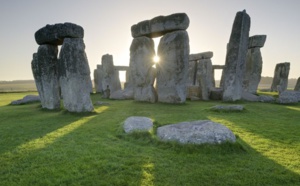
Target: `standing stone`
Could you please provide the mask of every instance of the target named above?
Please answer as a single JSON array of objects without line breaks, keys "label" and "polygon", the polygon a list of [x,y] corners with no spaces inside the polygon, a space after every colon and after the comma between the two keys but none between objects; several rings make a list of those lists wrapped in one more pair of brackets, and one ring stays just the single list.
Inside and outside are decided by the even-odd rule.
[{"label": "standing stone", "polygon": [[58,69],[59,69],[60,81],[61,89],[63,97],[64,106],[68,111],[73,112],[89,112],[93,110],[93,107],[90,96],[90,81],[91,83],[90,75],[90,71],[88,62],[85,51],[85,46],[82,38],[65,38],[60,53]]},{"label": "standing stone", "polygon": [[112,93],[116,91],[121,90],[121,85],[119,77],[119,71],[115,70],[113,60],[113,56],[108,54],[102,56],[102,63],[103,77],[102,84],[104,92],[108,87],[110,89],[110,93]]},{"label": "standing stone", "polygon": [[248,47],[248,42],[250,26],[250,18],[245,10],[242,12],[237,12],[235,19],[233,24],[232,31],[229,42],[226,57],[225,69],[223,71],[223,101],[233,101],[240,100],[242,95],[242,87],[243,75],[245,67],[246,58]]},{"label": "standing stone", "polygon": [[103,74],[102,65],[97,65],[97,69],[94,70],[94,81],[95,89],[96,93],[103,93],[104,90],[103,87],[102,83],[103,79]]},{"label": "standing stone", "polygon": [[156,76],[155,72],[155,68],[153,68],[154,63],[153,58],[155,55],[154,46],[154,42],[151,38],[145,37],[139,37],[134,39],[133,40],[130,49],[130,67],[131,75],[134,91],[134,99],[138,101],[144,101],[153,103],[157,101],[157,95],[155,90],[153,86]]},{"label": "standing stone", "polygon": [[211,59],[202,59],[200,60],[199,60],[197,72],[197,77],[199,84],[201,88],[202,101],[203,100],[209,100],[210,92],[210,91],[213,86],[212,68],[212,64]]},{"label": "standing stone", "polygon": [[263,63],[261,54],[260,47],[263,47],[266,40],[266,35],[256,35],[249,38],[249,48],[247,54],[245,72],[243,82],[243,89],[244,91],[249,93],[256,94],[257,90],[261,77],[262,67]]},{"label": "standing stone", "polygon": [[271,91],[278,91],[280,93],[286,90],[287,89],[288,81],[289,72],[290,68],[290,63],[288,62],[284,62],[286,63],[278,63],[275,68],[273,80],[271,88]]},{"label": "standing stone", "polygon": [[181,103],[185,102],[186,98],[186,87],[188,71],[189,51],[189,39],[187,31],[175,31],[167,34],[161,38],[158,48],[158,55],[160,58],[160,63],[157,64],[157,86],[158,100],[159,102],[174,103]]},{"label": "standing stone", "polygon": [[192,60],[194,61],[189,61],[188,76],[187,85],[189,86],[196,85],[196,81],[197,65],[197,60]]},{"label": "standing stone", "polygon": [[295,86],[294,91],[300,91],[300,77],[299,77]]},{"label": "standing stone", "polygon": [[32,70],[36,85],[38,91],[40,96],[42,107],[42,108],[51,109],[59,109],[60,107],[60,99],[59,88],[57,68],[57,63],[58,47],[53,45],[45,45],[47,44],[39,46],[38,51],[37,53],[33,54],[33,59],[31,64],[32,66]]}]

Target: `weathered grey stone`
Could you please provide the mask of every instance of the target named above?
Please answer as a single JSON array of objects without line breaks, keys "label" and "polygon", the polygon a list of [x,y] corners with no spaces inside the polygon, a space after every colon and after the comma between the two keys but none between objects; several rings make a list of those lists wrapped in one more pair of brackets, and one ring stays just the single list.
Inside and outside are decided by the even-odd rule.
[{"label": "weathered grey stone", "polygon": [[196,97],[200,98],[202,97],[201,92],[202,94],[201,89],[201,87],[199,86],[192,85],[188,85],[187,88],[187,97],[185,98],[189,98]]},{"label": "weathered grey stone", "polygon": [[258,102],[259,100],[259,96],[253,94],[248,92],[243,91],[242,96],[242,100],[254,102]]},{"label": "weathered grey stone", "polygon": [[159,16],[154,18],[150,20],[146,20],[134,25],[131,27],[131,31],[132,37],[136,38],[138,37],[145,36],[153,38],[155,37],[159,37],[167,33],[172,32],[178,30],[185,30],[188,28],[189,24],[189,20],[188,16],[184,13],[178,13],[167,16]]},{"label": "weathered grey stone", "polygon": [[249,43],[248,48],[263,47],[265,43],[267,36],[265,35],[256,35],[249,37]]},{"label": "weathered grey stone", "polygon": [[33,59],[31,64],[36,86],[40,96],[42,108],[51,109],[58,109],[60,108],[60,104],[59,81],[57,69],[57,61],[58,47],[53,45],[40,45],[37,53],[33,55]]},{"label": "weathered grey stone", "polygon": [[187,85],[189,86],[196,85],[196,81],[197,67],[197,61],[189,61],[188,76]]},{"label": "weathered grey stone", "polygon": [[81,26],[71,23],[59,23],[61,24],[48,25],[38,30],[35,34],[35,39],[37,43],[37,44],[41,45],[43,44],[62,45],[64,38],[83,38],[84,36],[84,30]]},{"label": "weathered grey stone", "polygon": [[248,48],[248,42],[250,26],[250,18],[245,10],[242,12],[237,12],[233,25],[227,52],[226,57],[225,69],[223,71],[223,77],[222,81],[223,85],[223,101],[233,101],[240,100],[242,95],[242,85],[244,69],[245,69],[246,56]]},{"label": "weathered grey stone", "polygon": [[183,144],[189,144],[187,143],[196,144],[202,144],[206,143],[211,144],[220,144],[228,141],[231,142],[235,142],[236,138],[232,131],[225,126],[208,120],[198,120],[200,121],[185,122],[163,126],[157,129],[157,135],[161,140],[166,141],[176,141]]},{"label": "weathered grey stone", "polygon": [[245,74],[244,72],[243,83],[243,90],[246,92],[253,93],[251,94],[256,94],[259,83],[261,79],[262,66],[263,64],[260,48],[257,47],[255,48],[248,49],[246,61]]},{"label": "weathered grey stone", "polygon": [[94,84],[96,93],[103,93],[104,89],[103,88],[102,81],[103,83],[103,72],[102,65],[97,65],[97,69],[94,70]]},{"label": "weathered grey stone", "polygon": [[186,87],[188,71],[189,44],[189,39],[187,31],[175,31],[167,34],[161,38],[158,48],[158,56],[160,56],[160,60],[161,62],[157,64],[157,86],[158,100],[159,102],[174,103],[181,103],[185,102],[186,98]]},{"label": "weathered grey stone", "polygon": [[212,100],[222,100],[223,90],[222,88],[211,88],[210,91],[210,97],[208,97]]},{"label": "weathered grey stone", "polygon": [[119,71],[115,70],[114,64],[113,61],[113,56],[108,54],[102,56],[102,67],[103,77],[102,84],[103,90],[106,90],[108,88],[110,89],[110,93],[112,93],[116,91],[121,90],[121,85],[119,77]]},{"label": "weathered grey stone", "polygon": [[201,88],[201,92],[202,100],[209,100],[210,92],[210,90],[213,86],[212,68],[212,63],[210,59],[201,59],[200,61],[199,59],[197,70],[197,77],[199,84]]},{"label": "weathered grey stone", "polygon": [[242,105],[218,105],[211,107],[211,110],[216,111],[242,111],[244,110],[244,106]]},{"label": "weathered grey stone", "polygon": [[111,104],[107,102],[97,101],[94,103],[94,105],[99,106],[104,106],[109,105]]},{"label": "weathered grey stone", "polygon": [[194,54],[190,54],[189,57],[189,61],[196,61],[202,59],[211,59],[213,56],[213,52],[209,51],[206,52],[205,52]]},{"label": "weathered grey stone", "polygon": [[278,100],[277,98],[277,103],[282,104],[295,104],[299,102],[300,100],[300,92],[298,91],[285,91],[280,94]]},{"label": "weathered grey stone", "polygon": [[153,68],[154,63],[153,58],[155,55],[154,46],[154,42],[151,38],[143,37],[139,37],[133,39],[130,49],[130,71],[133,85],[134,95],[134,99],[137,101],[144,101],[153,103],[157,101],[157,95],[155,90],[153,86],[155,80],[156,74],[156,70],[157,69]]},{"label": "weathered grey stone", "polygon": [[275,68],[273,80],[271,87],[271,91],[277,91],[282,92],[286,90],[287,89],[288,81],[289,72],[290,68],[290,63],[288,62],[284,62],[286,63],[278,63]]},{"label": "weathered grey stone", "polygon": [[63,44],[61,48],[58,66],[60,79],[59,80],[60,82],[64,105],[65,109],[71,112],[89,112],[93,110],[93,106],[90,97],[90,81],[91,83],[90,75],[90,71],[88,62],[85,51],[85,46],[82,38],[65,38]]},{"label": "weathered grey stone", "polygon": [[274,102],[277,100],[272,96],[261,95],[258,97],[259,101],[259,102],[270,103]]},{"label": "weathered grey stone", "polygon": [[109,98],[112,99],[119,100],[123,100],[134,99],[134,94],[133,89],[125,88],[127,89],[121,90],[116,91],[112,93],[111,93]]},{"label": "weathered grey stone", "polygon": [[36,95],[27,95],[21,99],[17,100],[11,102],[11,105],[18,105],[30,103],[36,102],[40,102],[40,97]]},{"label": "weathered grey stone", "polygon": [[128,118],[127,118],[124,123],[123,128],[125,132],[126,133],[130,133],[135,131],[139,131],[146,132],[153,130],[153,123],[151,119],[146,117],[132,116]]},{"label": "weathered grey stone", "polygon": [[294,91],[300,91],[300,76],[297,80],[297,82],[295,86]]}]

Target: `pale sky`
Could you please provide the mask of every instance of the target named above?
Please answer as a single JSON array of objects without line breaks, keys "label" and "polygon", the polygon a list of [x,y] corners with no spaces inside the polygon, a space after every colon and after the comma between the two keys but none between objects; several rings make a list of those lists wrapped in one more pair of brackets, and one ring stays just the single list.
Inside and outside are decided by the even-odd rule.
[{"label": "pale sky", "polygon": [[[33,79],[31,67],[32,54],[36,52],[38,48],[34,38],[34,32],[48,24],[70,22],[80,25],[84,28],[84,40],[91,73],[95,69],[97,64],[101,64],[101,57],[105,54],[113,54],[114,65],[129,65],[129,48],[132,40],[130,28],[134,24],[161,15],[169,15],[175,13],[184,12],[190,17],[190,25],[187,31],[190,39],[190,53],[198,53],[208,51],[215,52],[211,63],[221,65],[225,64],[226,45],[229,40],[233,22],[236,12],[246,9],[251,18],[250,35],[267,34],[267,39],[265,45],[261,50],[263,59],[263,76],[273,76],[275,65],[281,62],[291,62],[290,78],[298,78],[300,74],[300,0],[294,0],[214,0],[154,0],[150,1],[134,0],[55,0],[48,1],[44,0],[0,0],[0,36],[1,40],[0,51],[0,80],[20,80]],[[220,78],[220,72],[216,73],[216,79]]]}]

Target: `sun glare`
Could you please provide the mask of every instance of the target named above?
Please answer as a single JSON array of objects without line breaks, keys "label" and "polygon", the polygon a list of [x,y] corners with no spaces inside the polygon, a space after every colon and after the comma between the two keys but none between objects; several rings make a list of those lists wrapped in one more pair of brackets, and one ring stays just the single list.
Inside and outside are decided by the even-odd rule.
[{"label": "sun glare", "polygon": [[153,59],[154,63],[158,63],[160,60],[160,58],[158,56],[154,56]]}]

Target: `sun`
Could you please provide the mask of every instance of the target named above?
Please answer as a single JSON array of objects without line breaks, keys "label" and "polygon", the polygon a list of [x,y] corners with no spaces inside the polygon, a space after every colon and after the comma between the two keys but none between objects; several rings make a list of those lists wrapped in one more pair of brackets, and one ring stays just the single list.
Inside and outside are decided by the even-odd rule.
[{"label": "sun", "polygon": [[159,56],[154,56],[153,59],[154,63],[159,63],[160,59]]}]

